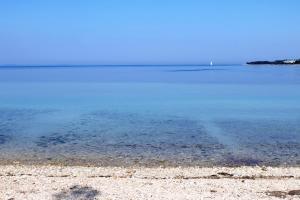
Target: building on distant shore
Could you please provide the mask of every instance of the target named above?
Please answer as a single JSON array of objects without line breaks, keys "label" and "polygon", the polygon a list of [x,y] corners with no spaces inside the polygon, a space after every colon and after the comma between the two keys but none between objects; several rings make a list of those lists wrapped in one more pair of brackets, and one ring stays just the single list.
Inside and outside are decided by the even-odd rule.
[{"label": "building on distant shore", "polygon": [[286,64],[295,64],[296,62],[296,60],[284,60],[283,63]]}]

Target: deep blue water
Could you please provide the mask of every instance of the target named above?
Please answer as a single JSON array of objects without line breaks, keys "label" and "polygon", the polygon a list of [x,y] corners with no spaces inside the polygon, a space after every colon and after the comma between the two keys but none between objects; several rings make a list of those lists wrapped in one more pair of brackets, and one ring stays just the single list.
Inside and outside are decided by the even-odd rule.
[{"label": "deep blue water", "polygon": [[222,165],[289,165],[300,166],[300,67],[272,66],[235,66],[125,66],[113,67],[94,66],[62,67],[0,67],[0,162],[7,163],[18,161],[24,163],[50,163],[112,165],[197,165],[201,166]]}]

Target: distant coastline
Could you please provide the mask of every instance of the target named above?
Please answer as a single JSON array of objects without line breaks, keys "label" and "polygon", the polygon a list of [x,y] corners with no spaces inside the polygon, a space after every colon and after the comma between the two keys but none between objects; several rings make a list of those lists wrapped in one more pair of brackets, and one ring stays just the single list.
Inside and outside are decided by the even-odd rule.
[{"label": "distant coastline", "polygon": [[285,59],[287,60],[283,60],[269,61],[257,61],[247,62],[248,65],[299,65],[300,63],[300,59]]}]

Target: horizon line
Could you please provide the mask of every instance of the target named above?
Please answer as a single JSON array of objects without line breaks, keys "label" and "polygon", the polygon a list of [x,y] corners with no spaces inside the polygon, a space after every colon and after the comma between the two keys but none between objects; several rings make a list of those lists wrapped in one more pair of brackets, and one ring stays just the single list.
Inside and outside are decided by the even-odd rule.
[{"label": "horizon line", "polygon": [[[211,64],[0,64],[0,67],[82,67],[80,66],[93,67],[101,66],[103,67],[108,66],[106,67],[122,66],[126,67],[135,66],[208,66]],[[217,63],[213,65],[216,66],[221,65],[225,66],[230,65],[242,65],[247,63],[243,63],[223,64]]]}]

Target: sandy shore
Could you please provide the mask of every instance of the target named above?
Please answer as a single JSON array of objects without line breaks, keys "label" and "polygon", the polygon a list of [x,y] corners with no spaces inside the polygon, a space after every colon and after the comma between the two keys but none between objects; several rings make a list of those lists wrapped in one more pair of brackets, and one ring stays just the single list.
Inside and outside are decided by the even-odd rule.
[{"label": "sandy shore", "polygon": [[212,168],[199,168],[195,167],[183,168],[135,168],[99,167],[71,167],[49,166],[40,166],[4,165],[0,167],[0,199],[6,200],[31,199],[227,199],[276,199],[280,198],[291,199],[300,199],[300,168],[243,167],[235,168],[224,168],[220,167]]}]

